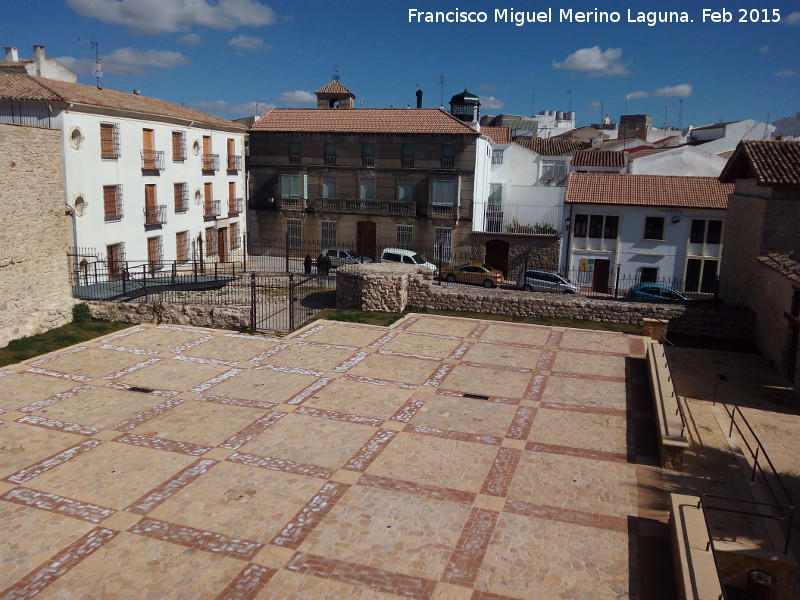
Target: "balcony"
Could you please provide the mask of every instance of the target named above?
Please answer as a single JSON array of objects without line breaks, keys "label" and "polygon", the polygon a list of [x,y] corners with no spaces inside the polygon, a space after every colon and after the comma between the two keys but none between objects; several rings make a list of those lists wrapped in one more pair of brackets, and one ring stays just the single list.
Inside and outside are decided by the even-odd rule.
[{"label": "balcony", "polygon": [[293,165],[297,165],[301,164],[301,156],[299,155],[291,154],[293,155],[289,155],[289,164]]},{"label": "balcony", "polygon": [[163,225],[166,221],[166,205],[153,205],[144,207],[144,223],[145,227]]},{"label": "balcony", "polygon": [[414,158],[412,157],[405,157],[401,158],[401,166],[405,168],[413,168],[414,166]]},{"label": "balcony", "polygon": [[219,170],[220,166],[219,154],[203,154],[202,159],[202,170],[205,172],[215,172]]},{"label": "balcony", "polygon": [[228,210],[229,214],[238,214],[243,213],[244,203],[242,198],[233,198],[228,200]]},{"label": "balcony", "polygon": [[428,212],[427,216],[430,218],[441,218],[458,219],[458,205],[454,204],[440,204],[429,202],[428,207]]},{"label": "balcony", "polygon": [[375,158],[373,157],[363,156],[362,159],[362,166],[365,167],[374,167],[375,165]]},{"label": "balcony", "polygon": [[227,171],[240,171],[242,167],[242,155],[228,155],[227,160]]},{"label": "balcony", "polygon": [[280,198],[276,198],[276,208],[279,210],[305,210],[306,206],[306,202],[305,198],[295,197],[282,197]]},{"label": "balcony", "polygon": [[446,169],[450,170],[454,169],[454,159],[450,158],[443,158],[441,159],[440,160],[440,168],[442,169]]},{"label": "balcony", "polygon": [[370,215],[395,215],[416,216],[416,203],[391,200],[359,199],[325,198],[316,198],[309,207],[324,212]]},{"label": "balcony", "polygon": [[336,166],[337,163],[335,155],[325,155],[324,158],[324,164],[327,166]]},{"label": "balcony", "polygon": [[215,218],[221,215],[221,202],[218,200],[206,200],[204,203],[204,218]]},{"label": "balcony", "polygon": [[164,151],[145,150],[141,150],[141,169],[144,171],[161,171],[165,169],[164,158]]}]

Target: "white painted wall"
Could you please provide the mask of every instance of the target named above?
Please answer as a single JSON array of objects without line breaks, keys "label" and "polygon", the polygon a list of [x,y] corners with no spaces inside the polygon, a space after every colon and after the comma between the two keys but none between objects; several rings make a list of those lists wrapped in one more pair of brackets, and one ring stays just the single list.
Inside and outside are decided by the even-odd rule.
[{"label": "white painted wall", "polygon": [[[571,220],[574,225],[576,215],[580,213],[592,215],[615,215],[619,217],[618,237],[614,240],[580,239],[574,236],[574,226],[570,228],[569,243],[570,252],[568,268],[572,274],[580,270],[582,258],[588,261],[599,259],[610,260],[612,279],[619,265],[621,278],[631,280],[638,279],[642,267],[658,267],[658,279],[685,279],[687,258],[721,258],[725,235],[723,222],[722,244],[713,245],[689,244],[692,219],[724,220],[726,211],[699,209],[665,209],[653,207],[589,205],[572,204]],[[644,240],[645,217],[664,217],[664,239],[659,241]],[[587,281],[591,281],[591,273],[586,273]],[[673,218],[679,219],[677,223],[673,223]]]},{"label": "white painted wall", "polygon": [[775,126],[747,118],[747,120],[731,123],[724,126],[724,134],[719,138],[719,128],[708,130],[691,130],[690,139],[699,140],[712,139],[698,147],[711,154],[719,154],[735,150],[739,142],[743,140],[769,140],[775,132]]},{"label": "white painted wall", "polygon": [[707,176],[718,177],[727,162],[725,158],[705,151],[702,147],[684,146],[631,160],[629,164],[629,172],[633,174],[666,175],[693,176]]},{"label": "white painted wall", "polygon": [[795,117],[787,117],[783,119],[777,120],[773,123],[776,128],[774,134],[775,136],[796,137],[800,136],[800,112],[798,112]]},{"label": "white painted wall", "polygon": [[[66,203],[74,208],[77,197],[82,196],[86,203],[85,210],[75,216],[75,246],[94,248],[104,255],[108,245],[124,242],[127,260],[146,262],[147,258],[147,238],[161,235],[164,261],[176,259],[176,232],[189,231],[191,240],[195,240],[209,226],[216,228],[230,227],[231,223],[239,223],[240,235],[246,232],[246,203],[241,214],[228,216],[228,181],[236,182],[237,198],[246,199],[244,163],[238,173],[230,174],[226,169],[228,137],[235,139],[235,153],[241,156],[244,152],[244,132],[234,133],[119,116],[103,116],[78,112],[65,112],[62,116]],[[143,128],[154,129],[154,149],[164,152],[164,170],[157,175],[142,173]],[[145,184],[156,184],[156,205],[166,205],[166,223],[159,227],[144,227]],[[123,187],[123,219],[115,222],[106,222],[104,216],[103,185],[119,185]],[[118,123],[120,152],[118,160],[101,160],[100,122]],[[210,134],[212,142],[211,152],[220,156],[220,169],[210,176],[202,171],[202,137]],[[205,182],[213,182],[214,199],[222,202],[222,216],[211,220],[204,219],[203,195]],[[188,183],[188,211],[177,215],[174,210],[173,183]],[[172,157],[172,131],[185,131],[187,152],[185,162],[173,162]],[[79,128],[84,140],[76,150],[70,140],[74,128]],[[192,152],[195,141],[200,145],[199,153]],[[201,201],[195,202],[195,194],[199,191]]]}]

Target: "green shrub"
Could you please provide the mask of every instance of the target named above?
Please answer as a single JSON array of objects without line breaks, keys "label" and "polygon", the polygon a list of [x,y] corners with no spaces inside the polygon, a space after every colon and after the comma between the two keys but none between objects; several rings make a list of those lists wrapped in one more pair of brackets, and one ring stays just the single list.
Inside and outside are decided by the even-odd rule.
[{"label": "green shrub", "polygon": [[78,323],[83,323],[90,322],[92,318],[89,306],[85,303],[80,303],[73,306],[72,310],[73,318],[73,322]]}]

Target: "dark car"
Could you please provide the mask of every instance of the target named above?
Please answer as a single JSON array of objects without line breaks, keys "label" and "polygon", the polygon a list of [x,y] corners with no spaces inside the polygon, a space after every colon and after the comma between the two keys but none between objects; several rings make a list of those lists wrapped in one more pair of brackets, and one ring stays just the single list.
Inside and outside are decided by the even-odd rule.
[{"label": "dark car", "polygon": [[520,272],[517,283],[519,288],[526,291],[549,292],[571,294],[575,294],[579,293],[579,289],[567,279],[556,273],[535,269],[527,269],[529,270]]},{"label": "dark car", "polygon": [[662,283],[646,282],[648,283],[641,283],[628,290],[627,297],[635,300],[648,301],[686,301],[691,300],[691,298]]}]

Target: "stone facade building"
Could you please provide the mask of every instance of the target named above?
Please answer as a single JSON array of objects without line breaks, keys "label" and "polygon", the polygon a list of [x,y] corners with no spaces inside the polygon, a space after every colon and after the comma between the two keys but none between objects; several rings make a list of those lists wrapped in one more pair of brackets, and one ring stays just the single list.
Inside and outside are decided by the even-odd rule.
[{"label": "stone facade building", "polygon": [[325,247],[340,245],[356,247],[359,254],[375,259],[383,247],[418,248],[440,248],[445,260],[451,251],[469,251],[473,201],[486,184],[481,179],[482,167],[490,160],[489,140],[461,120],[440,109],[353,108],[354,94],[336,80],[317,91],[318,109],[270,109],[251,127],[249,139],[249,169],[251,208],[256,212],[250,238],[266,242],[285,239],[290,248],[299,249],[303,241],[319,241]]},{"label": "stone facade building", "polygon": [[65,324],[71,320],[72,297],[68,281],[66,255],[71,239],[71,219],[65,213],[60,132],[49,129],[0,123],[0,201],[4,207],[0,232],[0,347],[17,338],[38,333]]},{"label": "stone facade building", "polygon": [[778,366],[796,385],[800,385],[800,247],[800,142],[743,141],[738,147],[720,176],[722,182],[735,183],[735,190],[729,197],[726,225],[726,238],[736,241],[724,247],[719,295],[725,302],[748,305],[756,314],[756,341],[760,350]]}]

